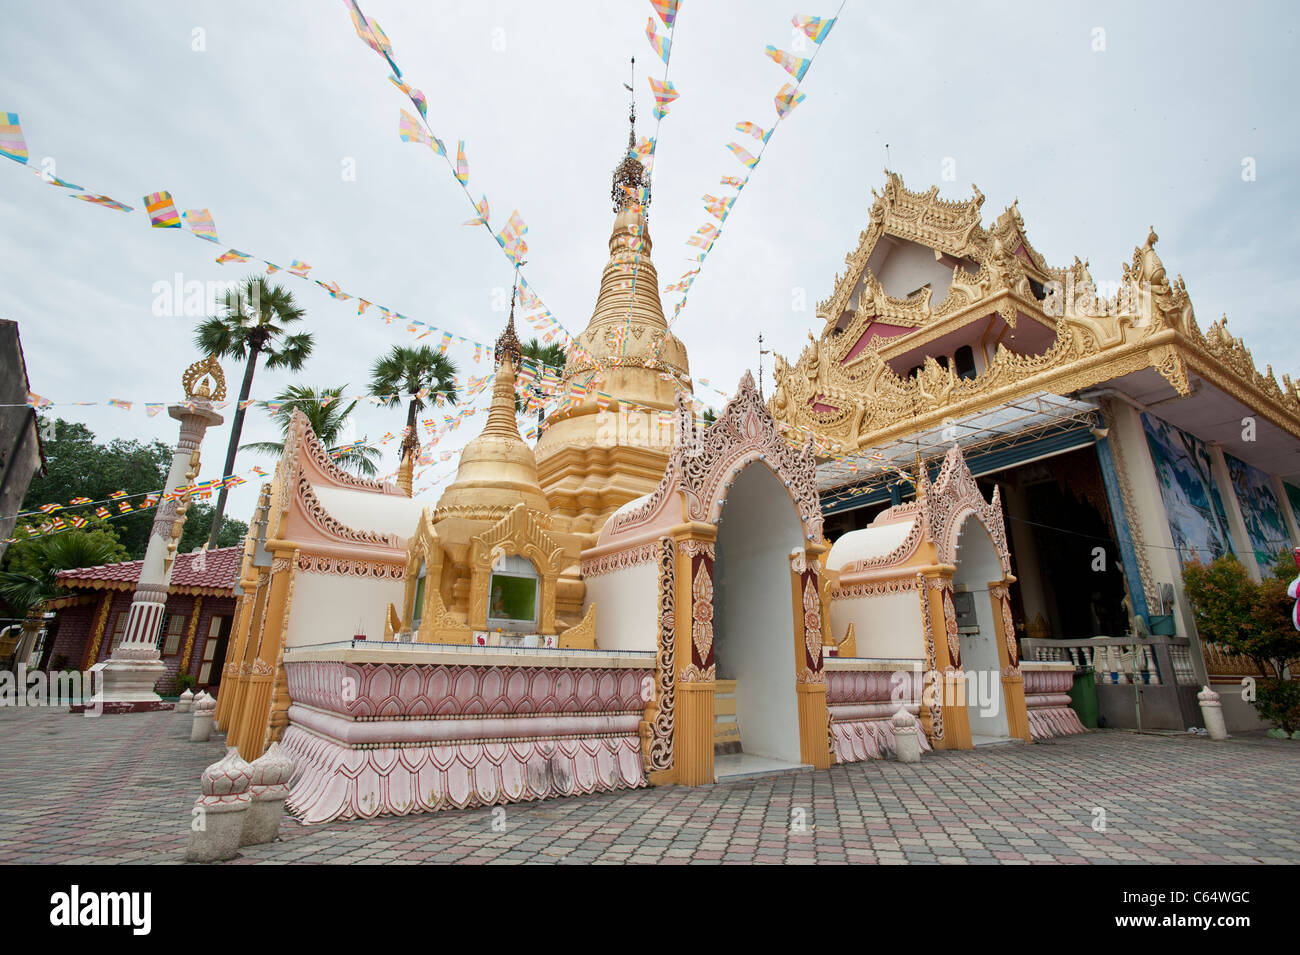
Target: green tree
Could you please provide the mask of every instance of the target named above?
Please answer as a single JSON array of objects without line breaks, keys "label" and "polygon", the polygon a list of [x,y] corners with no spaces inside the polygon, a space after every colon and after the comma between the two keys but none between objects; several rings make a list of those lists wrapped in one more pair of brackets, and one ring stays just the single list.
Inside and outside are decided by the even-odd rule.
[{"label": "green tree", "polygon": [[111,528],[101,524],[91,524],[87,528],[66,530],[26,540],[20,539],[10,546],[6,556],[6,570],[0,573],[0,595],[17,616],[25,616],[39,610],[43,603],[55,597],[58,592],[57,575],[59,571],[119,562],[127,559],[127,552]]},{"label": "green tree", "polygon": [[[378,471],[377,461],[381,458],[380,449],[370,446],[358,446],[339,451],[338,446],[349,418],[356,406],[356,400],[346,404],[340,400],[346,385],[319,390],[303,385],[292,385],[283,390],[274,400],[281,405],[270,413],[280,429],[282,436],[287,434],[294,410],[299,410],[306,416],[315,435],[339,465],[365,476],[374,476]],[[241,449],[263,454],[278,456],[283,452],[284,440],[256,442],[243,445]],[[269,402],[260,402],[261,406],[270,410]]]},{"label": "green tree", "polygon": [[[248,397],[259,357],[265,356],[265,367],[269,369],[284,368],[295,372],[301,370],[311,353],[315,341],[310,333],[289,333],[287,326],[302,320],[305,315],[289,291],[280,286],[268,284],[262,275],[247,277],[241,286],[228,292],[222,303],[224,314],[207,319],[196,327],[195,344],[203,353],[245,361],[244,374],[233,417],[231,432],[222,477],[233,474],[246,409],[244,403]],[[209,536],[209,547],[217,546],[229,488],[223,487],[219,492]]]},{"label": "green tree", "polygon": [[427,390],[430,400],[436,391],[447,404],[455,404],[458,400],[455,379],[458,369],[450,359],[426,345],[416,347],[394,346],[389,353],[377,359],[372,368],[369,392],[389,407],[401,406],[403,399],[407,399],[407,436],[403,443],[416,441],[416,416],[426,407],[426,400],[419,395]]},{"label": "green tree", "polygon": [[1255,706],[1263,718],[1275,722],[1288,732],[1300,731],[1300,682],[1285,679],[1285,671],[1300,664],[1300,633],[1293,624],[1292,613],[1295,602],[1287,593],[1289,582],[1297,576],[1297,565],[1290,551],[1280,554],[1259,584],[1254,582],[1234,555],[1226,554],[1206,564],[1194,560],[1183,567],[1184,588],[1194,609],[1196,627],[1202,639],[1221,644],[1253,661],[1265,676],[1258,685]]},{"label": "green tree", "polygon": [[[55,419],[52,436],[43,442],[47,463],[46,473],[34,475],[21,509],[31,512],[48,503],[68,505],[73,498],[82,497],[105,502],[116,490],[135,495],[163,490],[174,451],[159,440],[146,443],[135,440],[115,439],[105,444],[97,443],[94,434],[84,424]],[[115,516],[110,526],[126,551],[126,560],[143,558],[154,517],[153,509],[137,509],[121,515],[116,505],[108,503]],[[212,507],[196,501],[190,509],[181,548],[189,550],[202,544],[211,522]],[[244,523],[225,519],[219,537],[219,547],[240,542],[248,527]],[[89,516],[90,509],[69,507],[67,513]],[[128,502],[138,507],[141,498],[133,497]],[[193,539],[201,524],[203,538]]]},{"label": "green tree", "polygon": [[[563,348],[555,343],[543,344],[536,337],[521,346],[521,351],[524,358],[534,360],[540,366],[548,366],[562,374],[567,361],[567,356]],[[540,402],[544,395],[540,382],[536,381],[527,388]],[[522,413],[526,406],[524,395],[517,390],[515,399],[516,413]],[[539,428],[545,418],[545,408],[538,407],[538,422]]]}]

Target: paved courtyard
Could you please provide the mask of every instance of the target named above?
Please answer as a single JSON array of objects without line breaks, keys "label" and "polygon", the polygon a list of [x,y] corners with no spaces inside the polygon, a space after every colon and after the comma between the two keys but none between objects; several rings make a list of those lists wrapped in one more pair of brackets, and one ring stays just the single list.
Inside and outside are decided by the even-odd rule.
[{"label": "paved courtyard", "polygon": [[[1032,745],[1005,745],[966,753],[929,753],[919,767],[879,761],[695,789],[668,787],[485,809],[304,827],[286,818],[280,842],[247,849],[234,863],[604,862],[939,863],[1300,863],[1300,743],[1251,736],[1216,744],[1204,739],[1104,731]],[[0,863],[174,863],[182,860],[200,771],[225,752],[219,738],[203,745],[188,742],[189,717],[168,712],[88,719],[56,710],[0,709]],[[1093,829],[1104,811],[1104,832]]]}]

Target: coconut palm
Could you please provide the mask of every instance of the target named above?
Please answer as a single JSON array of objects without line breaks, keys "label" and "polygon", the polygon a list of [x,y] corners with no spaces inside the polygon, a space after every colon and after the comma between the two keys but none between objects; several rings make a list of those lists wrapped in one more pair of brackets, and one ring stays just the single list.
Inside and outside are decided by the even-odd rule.
[{"label": "coconut palm", "polygon": [[458,370],[453,361],[425,344],[417,347],[393,346],[389,353],[377,359],[372,368],[369,392],[383,404],[391,407],[400,406],[403,399],[407,400],[407,430],[402,447],[414,446],[418,443],[416,427],[417,415],[426,407],[426,400],[433,400],[433,393],[440,393],[442,401],[454,405],[458,400],[455,380]]},{"label": "coconut palm", "polygon": [[[521,346],[521,351],[524,358],[531,359],[538,364],[539,374],[542,370],[541,366],[549,366],[562,374],[568,357],[563,348],[557,344],[542,344],[536,337]],[[524,396],[516,392],[516,412],[522,412],[525,407]],[[531,389],[540,401],[543,393],[539,382],[534,382]],[[545,409],[539,406],[538,413],[539,428],[545,417]]]},{"label": "coconut palm", "polygon": [[[233,474],[249,393],[259,357],[264,356],[267,369],[283,368],[299,371],[310,356],[314,342],[311,333],[288,334],[287,326],[304,319],[305,313],[296,303],[291,293],[279,285],[270,285],[262,275],[246,277],[242,285],[227,292],[222,302],[224,314],[207,319],[196,327],[195,343],[204,353],[246,361],[239,397],[235,407],[223,476]],[[222,523],[229,488],[221,487],[215,506],[208,547],[215,547]]]},{"label": "coconut palm", "polygon": [[[340,450],[338,447],[349,417],[357,405],[355,399],[345,404],[341,399],[346,385],[318,390],[305,385],[290,385],[278,394],[273,402],[259,402],[261,406],[269,410],[282,435],[286,435],[295,409],[302,412],[307,418],[312,430],[334,460],[341,466],[364,476],[374,476],[378,471],[377,461],[381,456],[379,449],[363,443]],[[276,456],[283,452],[284,444],[284,440],[255,442],[242,445],[240,449]]]}]

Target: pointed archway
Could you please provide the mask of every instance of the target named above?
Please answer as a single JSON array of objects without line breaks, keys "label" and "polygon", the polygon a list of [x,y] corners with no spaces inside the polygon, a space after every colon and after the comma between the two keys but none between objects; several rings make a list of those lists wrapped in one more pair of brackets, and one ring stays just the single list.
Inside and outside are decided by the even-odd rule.
[{"label": "pointed archway", "polygon": [[[825,551],[812,445],[796,449],[787,444],[747,372],[736,394],[711,425],[697,429],[685,395],[677,398],[675,443],[663,479],[654,492],[613,515],[600,536],[601,550],[660,542],[659,671],[641,733],[651,781],[696,785],[714,782],[715,701],[720,671],[737,673],[736,687],[753,680],[754,690],[736,698],[743,747],[747,713],[756,745],[775,760],[827,768],[831,761],[822,659],[823,589],[818,558]],[[769,693],[769,712],[763,713],[756,692]]]}]

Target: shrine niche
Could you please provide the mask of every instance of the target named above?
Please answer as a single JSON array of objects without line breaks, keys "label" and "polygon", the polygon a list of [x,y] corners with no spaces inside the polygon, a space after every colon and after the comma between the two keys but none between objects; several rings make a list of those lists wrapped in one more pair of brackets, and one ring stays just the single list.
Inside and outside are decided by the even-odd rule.
[{"label": "shrine niche", "polygon": [[536,513],[521,503],[489,530],[472,538],[469,557],[470,577],[470,600],[469,627],[480,632],[490,629],[489,623],[504,620],[526,621],[525,617],[493,616],[498,613],[513,614],[516,610],[508,604],[513,599],[522,603],[523,599],[507,593],[508,589],[524,594],[527,588],[522,584],[515,586],[507,581],[529,579],[527,569],[515,564],[516,571],[505,566],[505,560],[512,557],[522,558],[535,572],[533,632],[549,636],[556,633],[555,605],[557,580],[563,567],[563,548],[544,529]]},{"label": "shrine niche", "polygon": [[402,613],[391,607],[386,639],[406,639],[421,643],[468,644],[472,641],[472,631],[464,622],[457,619],[446,609],[441,594],[445,554],[429,509],[424,509],[415,533],[409,540],[405,578],[406,582]]},{"label": "shrine niche", "polygon": [[[970,748],[974,737],[1030,739],[1018,653],[1011,617],[1009,587],[1014,581],[999,489],[986,501],[957,446],[950,448],[933,482],[921,466],[916,475],[917,499],[882,511],[867,528],[844,534],[832,546],[825,565],[833,578],[830,619],[834,633],[853,631],[854,641],[837,649],[838,670],[854,668],[844,650],[864,658],[914,661],[944,692],[939,706],[918,701],[917,714],[930,742],[941,748]],[[876,726],[845,729],[837,752],[848,752],[850,738],[886,740],[886,728]],[[988,705],[972,706],[964,688],[981,679]],[[882,710],[871,718],[876,722],[888,716]],[[996,708],[995,719],[983,714]]]}]

